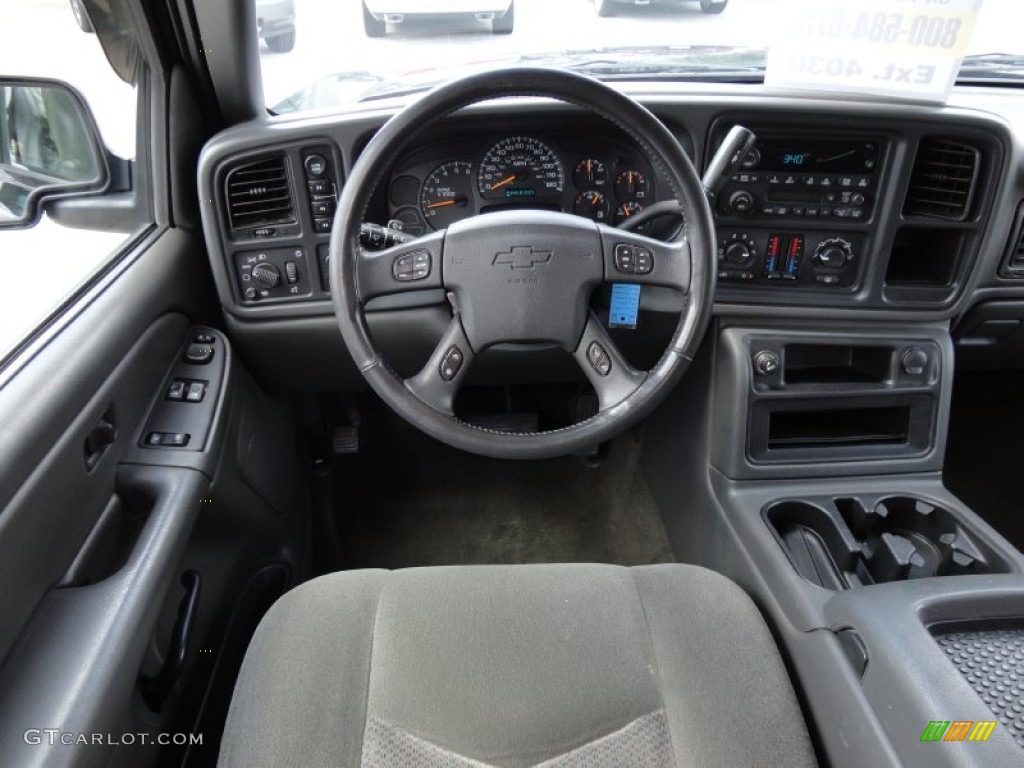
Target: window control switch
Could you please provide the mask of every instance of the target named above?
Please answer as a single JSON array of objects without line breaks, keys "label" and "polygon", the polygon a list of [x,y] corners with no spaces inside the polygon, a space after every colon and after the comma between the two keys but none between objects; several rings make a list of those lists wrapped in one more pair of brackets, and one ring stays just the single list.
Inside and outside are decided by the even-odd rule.
[{"label": "window control switch", "polygon": [[193,381],[189,383],[185,397],[186,402],[197,403],[202,402],[206,392],[206,383],[201,381]]},{"label": "window control switch", "polygon": [[166,392],[165,399],[171,401],[181,401],[185,398],[188,387],[188,381],[181,379],[174,379],[169,386]]},{"label": "window control switch", "polygon": [[152,447],[185,447],[188,445],[191,435],[187,433],[178,433],[150,432],[146,439],[146,445]]}]

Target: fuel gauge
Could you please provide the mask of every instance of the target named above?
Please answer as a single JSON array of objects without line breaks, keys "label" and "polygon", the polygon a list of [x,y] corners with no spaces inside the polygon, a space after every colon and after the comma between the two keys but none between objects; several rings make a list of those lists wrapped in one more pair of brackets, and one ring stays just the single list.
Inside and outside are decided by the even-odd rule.
[{"label": "fuel gauge", "polygon": [[610,208],[607,198],[599,192],[593,190],[589,190],[576,196],[574,203],[574,214],[581,216],[586,217],[598,222],[604,222],[608,219]]}]

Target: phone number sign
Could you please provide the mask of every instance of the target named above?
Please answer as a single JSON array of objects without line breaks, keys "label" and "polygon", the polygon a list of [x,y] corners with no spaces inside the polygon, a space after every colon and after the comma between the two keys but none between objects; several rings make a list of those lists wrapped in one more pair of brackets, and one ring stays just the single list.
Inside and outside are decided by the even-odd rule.
[{"label": "phone number sign", "polygon": [[768,51],[765,84],[776,87],[887,96],[926,102],[945,102],[954,84],[983,0],[799,0],[785,3],[786,17]]}]

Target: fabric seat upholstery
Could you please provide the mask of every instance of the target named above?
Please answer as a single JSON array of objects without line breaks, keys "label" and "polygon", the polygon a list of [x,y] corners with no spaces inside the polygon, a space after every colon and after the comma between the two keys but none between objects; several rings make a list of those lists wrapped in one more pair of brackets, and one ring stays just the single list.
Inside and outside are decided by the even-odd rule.
[{"label": "fabric seat upholstery", "polygon": [[732,581],[707,570],[690,566],[539,565],[535,566],[476,566],[345,572],[314,579],[282,597],[265,617],[251,643],[236,686],[220,753],[220,766],[480,766],[802,766],[815,764],[805,724],[777,649],[755,605]]}]

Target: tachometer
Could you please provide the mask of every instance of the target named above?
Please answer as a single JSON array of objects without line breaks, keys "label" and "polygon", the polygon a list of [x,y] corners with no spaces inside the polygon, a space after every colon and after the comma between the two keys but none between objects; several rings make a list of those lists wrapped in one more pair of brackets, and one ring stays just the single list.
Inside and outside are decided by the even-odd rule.
[{"label": "tachometer", "polygon": [[424,182],[420,197],[420,207],[424,217],[433,229],[442,229],[469,215],[473,192],[472,185],[472,164],[464,161],[451,161],[441,165],[431,172]]},{"label": "tachometer", "polygon": [[561,161],[548,146],[535,138],[525,137],[510,137],[500,141],[488,150],[481,161],[478,177],[478,190],[485,198],[527,198],[557,195],[564,190],[564,172]]}]

